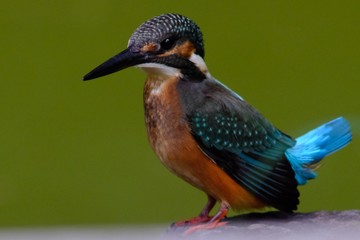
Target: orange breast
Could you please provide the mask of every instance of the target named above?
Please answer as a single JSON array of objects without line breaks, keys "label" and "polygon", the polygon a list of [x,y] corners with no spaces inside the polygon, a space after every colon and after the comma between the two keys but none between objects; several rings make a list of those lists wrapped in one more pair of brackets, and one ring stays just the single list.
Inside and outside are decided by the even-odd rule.
[{"label": "orange breast", "polygon": [[221,169],[207,156],[203,153],[192,136],[186,120],[183,114],[176,89],[179,79],[175,77],[170,79],[162,78],[158,76],[149,76],[145,85],[144,92],[145,118],[147,127],[149,142],[162,163],[172,172],[192,185],[202,190],[218,200],[224,200],[228,202],[232,208],[238,209],[259,208],[264,207],[263,203],[239,185]]}]

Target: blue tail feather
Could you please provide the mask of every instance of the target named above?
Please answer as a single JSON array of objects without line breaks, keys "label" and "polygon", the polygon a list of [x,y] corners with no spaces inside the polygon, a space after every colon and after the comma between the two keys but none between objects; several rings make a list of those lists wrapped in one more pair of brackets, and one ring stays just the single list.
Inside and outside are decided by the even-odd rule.
[{"label": "blue tail feather", "polygon": [[347,120],[342,117],[338,118],[326,123],[315,129],[301,136],[296,139],[297,143],[294,147],[288,149],[285,153],[286,157],[290,162],[295,173],[298,184],[301,185],[305,184],[307,180],[315,178],[317,176],[311,165],[316,165],[322,158],[346,146],[351,141],[352,137],[350,130],[350,126]]}]

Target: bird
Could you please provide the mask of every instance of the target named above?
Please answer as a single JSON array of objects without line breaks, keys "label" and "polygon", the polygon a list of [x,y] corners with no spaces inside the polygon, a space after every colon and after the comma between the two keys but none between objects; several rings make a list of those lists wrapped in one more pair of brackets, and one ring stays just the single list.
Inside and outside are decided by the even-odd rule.
[{"label": "bird", "polygon": [[[320,126],[297,138],[293,138],[277,128],[258,111],[239,95],[211,75],[204,60],[205,56],[203,34],[195,22],[180,14],[168,13],[154,17],[140,25],[131,35],[126,49],[103,63],[84,76],[83,80],[95,79],[133,66],[141,68],[147,74],[143,94],[145,121],[149,143],[160,160],[167,169],[193,186],[203,191],[207,196],[207,204],[196,217],[174,223],[173,227],[186,227],[190,233],[201,229],[210,229],[224,225],[229,209],[246,210],[274,208],[282,212],[291,213],[296,210],[299,203],[299,195],[298,186],[306,184],[308,180],[316,178],[316,171],[324,157],[346,146],[352,138],[349,122],[343,117],[339,117]],[[220,206],[216,213],[210,217],[210,213],[218,201]]]}]

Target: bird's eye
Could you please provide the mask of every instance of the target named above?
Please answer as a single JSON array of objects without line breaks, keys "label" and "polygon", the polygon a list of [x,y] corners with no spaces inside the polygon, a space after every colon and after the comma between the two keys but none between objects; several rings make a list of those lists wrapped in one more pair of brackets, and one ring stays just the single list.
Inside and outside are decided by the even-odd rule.
[{"label": "bird's eye", "polygon": [[160,43],[161,48],[164,50],[169,50],[174,47],[175,44],[177,40],[178,39],[174,37],[170,37],[165,39]]}]

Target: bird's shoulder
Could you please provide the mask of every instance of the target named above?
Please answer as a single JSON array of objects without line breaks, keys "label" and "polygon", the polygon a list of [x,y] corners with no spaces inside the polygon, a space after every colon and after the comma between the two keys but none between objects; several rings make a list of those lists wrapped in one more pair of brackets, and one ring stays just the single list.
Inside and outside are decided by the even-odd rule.
[{"label": "bird's shoulder", "polygon": [[[269,121],[258,111],[241,97],[226,86],[215,79],[207,79],[200,83],[186,82],[179,82],[179,89],[182,106],[192,131],[194,135],[201,138],[203,142],[206,146],[214,146],[220,149],[224,148],[235,151],[251,149],[261,151],[271,147],[284,135]],[[289,146],[294,145],[290,139]]]}]

